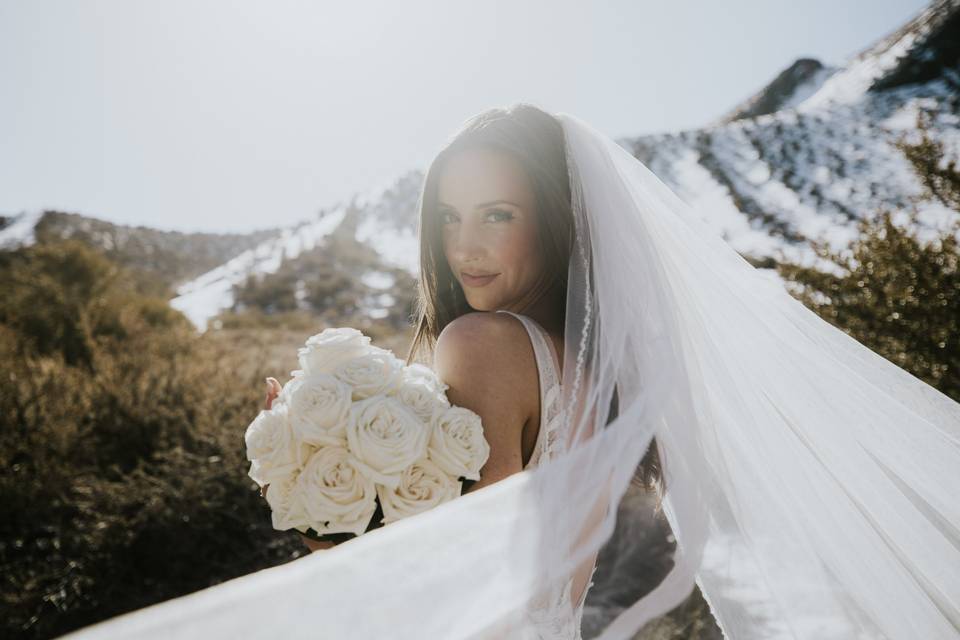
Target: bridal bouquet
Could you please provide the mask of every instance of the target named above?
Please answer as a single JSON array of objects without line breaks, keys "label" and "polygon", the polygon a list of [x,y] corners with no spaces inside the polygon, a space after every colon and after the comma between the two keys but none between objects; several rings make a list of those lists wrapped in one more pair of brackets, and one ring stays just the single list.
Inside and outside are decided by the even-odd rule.
[{"label": "bridal bouquet", "polygon": [[267,411],[263,409],[245,431],[247,457],[251,462],[249,476],[261,486],[269,484],[266,499],[271,508],[274,529],[295,529],[314,539],[339,541],[426,510],[461,495],[464,481],[479,481],[479,471],[489,457],[489,445],[484,438],[480,417],[468,409],[451,405],[444,392],[448,388],[431,369],[419,364],[406,365],[389,351],[370,344],[370,338],[353,328],[331,328],[309,338],[298,352],[300,366]]}]

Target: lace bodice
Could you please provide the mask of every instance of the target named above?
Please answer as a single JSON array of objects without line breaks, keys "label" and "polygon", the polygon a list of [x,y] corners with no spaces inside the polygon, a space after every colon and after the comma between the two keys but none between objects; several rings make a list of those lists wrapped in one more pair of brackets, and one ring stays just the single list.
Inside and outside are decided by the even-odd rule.
[{"label": "lace bodice", "polygon": [[[533,346],[538,370],[540,393],[540,422],[536,445],[525,469],[534,467],[542,460],[546,460],[557,454],[560,445],[558,439],[561,409],[559,363],[549,336],[543,328],[530,317],[504,310],[498,312],[508,313],[519,319],[527,330]],[[536,628],[538,640],[581,640],[581,622],[586,593],[593,584],[591,572],[591,579],[574,608],[571,594],[573,578],[546,593],[532,604],[527,613]]]}]

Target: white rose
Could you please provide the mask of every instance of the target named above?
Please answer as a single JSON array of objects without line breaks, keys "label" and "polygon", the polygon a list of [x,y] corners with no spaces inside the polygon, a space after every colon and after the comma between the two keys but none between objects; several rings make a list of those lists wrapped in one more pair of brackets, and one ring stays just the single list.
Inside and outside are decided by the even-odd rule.
[{"label": "white rose", "polygon": [[462,482],[452,478],[430,460],[424,459],[412,464],[401,473],[399,485],[394,489],[377,484],[376,489],[384,515],[381,523],[386,524],[428,510],[444,502],[457,498],[461,494]]},{"label": "white rose", "polygon": [[388,350],[377,347],[369,347],[366,353],[357,357],[340,363],[331,373],[351,388],[353,400],[361,400],[380,394],[388,394],[396,391],[400,384],[403,366],[401,361]]},{"label": "white rose", "polygon": [[266,494],[266,500],[271,508],[272,523],[274,528],[283,531],[296,528],[305,530],[310,523],[300,493],[296,490],[297,474],[291,474],[271,482]]},{"label": "white rose", "polygon": [[444,393],[433,386],[428,381],[421,379],[408,379],[404,380],[393,395],[416,414],[425,424],[429,425],[435,412],[448,408],[450,404]]},{"label": "white rose", "polygon": [[443,382],[435,372],[431,368],[419,363],[413,363],[404,367],[403,378],[405,382],[416,382],[424,384],[433,390],[438,393],[445,393],[449,386]]},{"label": "white rose", "polygon": [[293,435],[290,424],[286,404],[277,403],[270,409],[261,411],[245,430],[245,439],[247,459],[253,462],[249,474],[261,486],[294,473],[299,465],[299,445]]},{"label": "white rose", "polygon": [[438,411],[434,416],[428,447],[429,459],[436,463],[441,469],[455,477],[462,477],[472,480],[480,480],[480,470],[489,457],[490,447],[484,437],[481,419],[476,413],[463,407],[453,406],[447,409]]},{"label": "white rose", "polygon": [[430,434],[429,427],[395,397],[379,395],[353,403],[347,425],[347,438],[350,450],[366,468],[366,472],[377,482],[389,486],[396,486],[399,481],[399,475],[407,466],[426,456],[428,440]]},{"label": "white rose", "polygon": [[328,446],[317,450],[309,459],[297,478],[296,490],[309,518],[309,524],[318,534],[352,532],[359,536],[366,530],[376,509],[376,490],[373,480],[361,472],[353,455],[344,447]]},{"label": "white rose", "polygon": [[262,487],[269,482],[265,479],[264,465],[256,460],[251,460],[248,476],[252,479],[261,487]]},{"label": "white rose", "polygon": [[298,357],[301,369],[307,373],[330,373],[337,367],[344,362],[364,354],[369,349],[370,337],[364,335],[357,329],[346,327],[342,328],[329,328],[309,338],[303,347],[298,350]]},{"label": "white rose", "polygon": [[288,407],[290,423],[295,437],[307,444],[316,446],[325,445],[335,445],[346,446],[345,433],[345,425],[351,403],[351,389],[334,376],[327,374],[310,374],[295,377],[284,386],[280,398]]}]

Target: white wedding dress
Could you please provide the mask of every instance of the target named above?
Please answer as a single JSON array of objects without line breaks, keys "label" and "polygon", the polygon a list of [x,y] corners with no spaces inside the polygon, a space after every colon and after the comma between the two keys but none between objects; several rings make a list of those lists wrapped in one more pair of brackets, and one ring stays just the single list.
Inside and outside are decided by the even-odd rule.
[{"label": "white wedding dress", "polygon": [[[534,350],[539,377],[540,399],[540,425],[534,450],[524,469],[529,469],[557,454],[561,443],[559,438],[561,383],[559,373],[558,357],[547,333],[540,324],[528,316],[504,310],[497,311],[517,317],[523,324],[530,338]],[[573,577],[556,588],[549,590],[541,597],[534,600],[527,612],[530,621],[535,629],[537,640],[581,640],[581,621],[586,595],[593,583],[591,578],[575,606],[572,602]]]}]

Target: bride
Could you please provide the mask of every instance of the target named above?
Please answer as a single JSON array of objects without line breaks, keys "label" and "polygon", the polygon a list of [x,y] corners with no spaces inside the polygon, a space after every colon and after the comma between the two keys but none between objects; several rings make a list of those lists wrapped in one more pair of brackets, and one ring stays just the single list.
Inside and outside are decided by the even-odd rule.
[{"label": "bride", "polygon": [[[409,365],[419,349],[432,351],[432,367],[449,387],[446,394],[453,404],[471,409],[480,416],[491,453],[478,481],[465,491],[474,491],[562,453],[562,442],[557,438],[559,419],[560,366],[563,361],[567,278],[574,225],[562,127],[556,119],[536,107],[521,105],[510,111],[496,109],[482,113],[445,146],[432,162],[425,179],[420,210],[421,273],[419,322],[407,359]],[[556,593],[546,594],[536,615],[542,638],[580,638],[580,618],[596,558],[594,553]],[[270,407],[281,387],[272,377],[268,381],[266,408]],[[333,547],[332,542],[317,542],[301,535],[306,546],[315,551]]]},{"label": "bride", "polygon": [[409,358],[429,350],[452,401],[479,412],[492,450],[479,482],[459,498],[292,563],[259,572],[92,628],[89,637],[579,638],[582,610],[601,548],[614,531],[620,500],[635,477],[659,477],[665,515],[677,543],[671,570],[655,589],[618,610],[598,636],[602,640],[631,638],[645,623],[677,606],[698,584],[726,638],[942,640],[960,638],[960,404],[884,359],[816,315],[754,268],[702,222],[702,218],[625,149],[578,118],[522,104],[477,114],[438,154],[427,173],[420,199],[421,307]]}]

